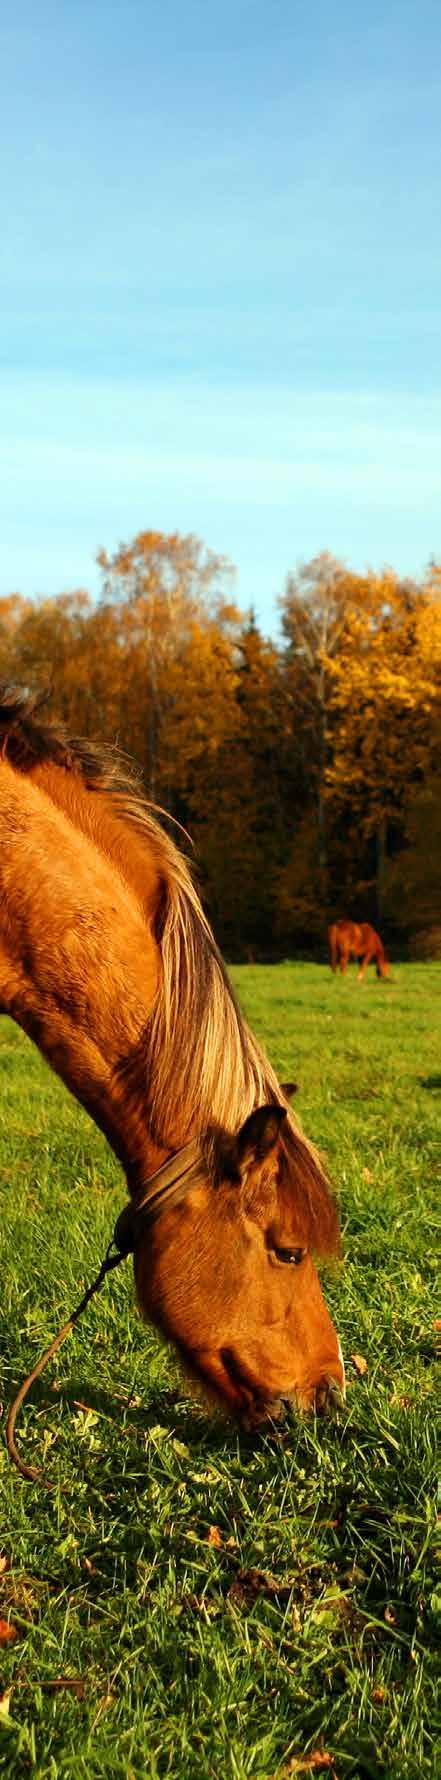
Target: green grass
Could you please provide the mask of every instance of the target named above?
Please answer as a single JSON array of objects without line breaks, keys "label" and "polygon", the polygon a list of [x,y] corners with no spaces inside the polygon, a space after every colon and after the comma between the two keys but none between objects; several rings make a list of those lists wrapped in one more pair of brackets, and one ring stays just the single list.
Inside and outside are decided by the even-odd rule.
[{"label": "green grass", "polygon": [[[32,1395],[18,1428],[22,1450],[32,1462],[45,1461],[54,1491],[21,1480],[0,1449],[1,1527],[0,1615],[16,1627],[17,1637],[0,1652],[0,1772],[6,1775],[124,1780],[241,1780],[297,1773],[293,1760],[318,1750],[334,1764],[311,1770],[354,1780],[420,1780],[435,1774],[435,1636],[441,1601],[434,1568],[435,1489],[433,1456],[435,1205],[440,1178],[441,966],[397,965],[390,985],[334,980],[323,966],[287,964],[234,970],[241,1001],[284,1080],[294,1075],[302,1087],[298,1105],[306,1130],[325,1150],[341,1200],[346,1258],[344,1268],[325,1283],[348,1363],[348,1403],[334,1421],[291,1420],[279,1436],[241,1436],[192,1402],[172,1357],[134,1312],[130,1264],[116,1272]],[[1,1390],[4,1406],[97,1267],[124,1194],[117,1167],[94,1129],[13,1025],[2,1021],[0,1035],[1,1184]],[[368,1360],[361,1378],[349,1356],[356,1352]],[[213,1525],[220,1543],[207,1542]]]}]

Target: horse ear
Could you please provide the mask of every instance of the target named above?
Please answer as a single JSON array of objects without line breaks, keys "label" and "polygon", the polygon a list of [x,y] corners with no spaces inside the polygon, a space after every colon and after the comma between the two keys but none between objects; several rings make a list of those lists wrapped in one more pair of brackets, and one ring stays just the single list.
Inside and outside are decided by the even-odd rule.
[{"label": "horse ear", "polygon": [[243,1173],[263,1160],[276,1147],[280,1131],[287,1116],[287,1108],[273,1103],[254,1109],[235,1136],[220,1134],[216,1148],[215,1176],[218,1181],[226,1178],[238,1186]]},{"label": "horse ear", "polygon": [[276,1146],[281,1128],[287,1116],[286,1108],[273,1103],[258,1108],[250,1115],[242,1126],[235,1140],[236,1159],[239,1172],[245,1167],[264,1160]]},{"label": "horse ear", "polygon": [[298,1091],[299,1085],[295,1082],[281,1083],[281,1089],[286,1099],[290,1101]]}]

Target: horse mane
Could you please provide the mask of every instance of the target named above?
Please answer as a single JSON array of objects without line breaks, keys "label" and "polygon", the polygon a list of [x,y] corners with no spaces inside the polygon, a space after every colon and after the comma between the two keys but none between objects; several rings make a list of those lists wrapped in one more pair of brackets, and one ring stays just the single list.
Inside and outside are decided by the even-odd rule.
[{"label": "horse mane", "polygon": [[[63,724],[44,720],[40,713],[48,695],[13,685],[0,686],[0,751],[22,773],[48,762],[76,775],[86,791],[98,793],[109,800],[113,813],[152,851],[162,885],[154,930],[161,957],[161,976],[156,1000],[138,1049],[124,1067],[128,1084],[138,1085],[142,1069],[151,1134],[174,1149],[192,1136],[223,1130],[234,1134],[254,1108],[271,1100],[287,1106],[282,1088],[263,1050],[242,1015],[233,988],[185,858],[159,821],[160,811],[145,798],[140,770],[116,747],[71,736]],[[281,1140],[308,1239],[318,1252],[338,1251],[338,1215],[317,1150],[304,1136],[289,1106]]]}]

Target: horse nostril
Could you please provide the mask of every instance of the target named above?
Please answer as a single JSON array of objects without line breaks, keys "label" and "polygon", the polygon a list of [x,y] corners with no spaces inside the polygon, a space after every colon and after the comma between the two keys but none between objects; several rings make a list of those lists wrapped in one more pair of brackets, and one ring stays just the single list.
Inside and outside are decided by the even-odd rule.
[{"label": "horse nostril", "polygon": [[343,1406],[345,1399],[345,1395],[344,1386],[331,1375],[326,1375],[320,1382],[316,1388],[315,1397],[315,1409],[318,1414],[325,1414]]}]

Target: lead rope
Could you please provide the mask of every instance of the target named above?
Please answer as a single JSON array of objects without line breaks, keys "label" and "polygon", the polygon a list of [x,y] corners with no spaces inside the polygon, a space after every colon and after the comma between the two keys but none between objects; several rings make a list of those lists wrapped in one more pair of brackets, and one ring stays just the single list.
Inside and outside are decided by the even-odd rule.
[{"label": "lead rope", "polygon": [[[159,1210],[167,1204],[176,1203],[186,1196],[191,1186],[200,1178],[203,1165],[199,1142],[194,1138],[167,1159],[145,1184],[146,1190],[136,1206],[128,1202],[118,1216],[113,1235],[97,1276],[87,1288],[79,1304],[22,1384],[9,1411],[6,1426],[6,1443],[9,1457],[24,1477],[34,1481],[42,1477],[41,1469],[30,1466],[22,1459],[15,1443],[15,1425],[18,1412],[32,1385],[74,1327],[90,1301],[100,1289],[108,1273],[135,1251],[140,1232],[156,1219]],[[54,1487],[46,1479],[48,1488]]]},{"label": "lead rope", "polygon": [[[42,1477],[41,1469],[28,1465],[21,1457],[15,1441],[15,1426],[18,1412],[35,1380],[39,1377],[48,1362],[74,1328],[90,1301],[101,1288],[108,1273],[120,1264],[127,1256],[129,1250],[125,1248],[112,1254],[115,1239],[112,1238],[98,1273],[96,1277],[87,1288],[81,1300],[68,1319],[22,1384],[9,1410],[6,1427],[6,1442],[9,1458],[25,1478],[35,1481]],[[45,1481],[49,1489],[54,1487],[49,1480]]]}]

